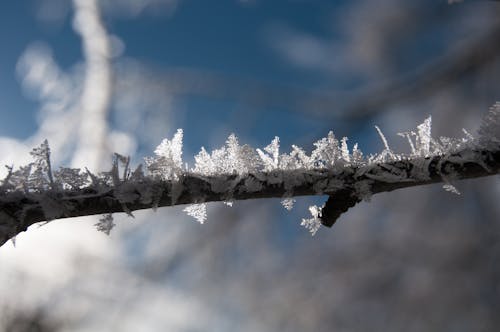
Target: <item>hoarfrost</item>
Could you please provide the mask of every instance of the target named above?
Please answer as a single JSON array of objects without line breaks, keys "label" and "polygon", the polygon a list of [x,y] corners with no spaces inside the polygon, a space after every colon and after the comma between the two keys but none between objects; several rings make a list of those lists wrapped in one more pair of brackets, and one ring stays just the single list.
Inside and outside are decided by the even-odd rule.
[{"label": "hoarfrost", "polygon": [[432,152],[430,151],[432,138],[431,135],[431,127],[432,119],[430,115],[424,122],[417,127],[417,132],[418,130],[416,141],[416,153],[423,157],[427,156]]},{"label": "hoarfrost", "polygon": [[200,152],[195,157],[195,167],[191,170],[195,173],[208,176],[219,174],[244,174],[258,170],[260,165],[256,151],[248,145],[240,146],[236,135],[231,134],[226,141],[226,146],[215,150],[210,154],[202,147]]},{"label": "hoarfrost", "polygon": [[265,153],[261,149],[256,149],[256,150],[262,161],[265,171],[269,171],[274,170],[279,168],[279,137],[276,136],[269,145],[264,148]]},{"label": "hoarfrost", "polygon": [[282,200],[281,203],[286,210],[291,211],[293,208],[294,204],[296,201],[296,199],[292,198],[286,198]]},{"label": "hoarfrost", "polygon": [[385,162],[396,159],[396,156],[389,147],[387,140],[385,136],[377,125],[375,128],[377,131],[384,145],[384,149],[380,154],[373,156],[373,161],[376,162]]},{"label": "hoarfrost", "polygon": [[500,149],[500,102],[497,102],[494,106],[490,108],[489,112],[483,120],[478,132],[479,136],[479,146],[487,149],[496,150]]},{"label": "hoarfrost", "polygon": [[155,151],[156,157],[150,158],[146,158],[146,164],[151,174],[166,180],[176,180],[182,172],[182,147],[183,131],[182,129],[178,129],[172,140],[164,139]]},{"label": "hoarfrost", "polygon": [[[213,192],[224,193],[225,204],[232,206],[232,196],[237,185],[243,183],[237,190],[249,193],[258,192],[266,185],[283,185],[286,192],[281,204],[290,211],[294,204],[294,189],[306,182],[309,175],[317,171],[326,171],[336,173],[352,171],[354,178],[365,178],[349,185],[357,197],[364,200],[370,200],[372,181],[397,182],[428,180],[431,157],[437,155],[444,156],[441,160],[457,163],[474,162],[486,168],[484,162],[473,153],[468,154],[463,151],[463,147],[482,148],[493,151],[500,149],[500,102],[493,106],[480,127],[478,139],[474,139],[471,134],[464,130],[465,137],[461,139],[442,137],[434,140],[431,135],[431,116],[427,118],[414,130],[397,134],[407,140],[410,148],[410,154],[396,154],[390,148],[386,138],[379,127],[375,126],[384,146],[383,152],[365,158],[356,143],[350,152],[346,136],[339,142],[331,130],[326,137],[314,142],[314,148],[310,154],[294,144],[289,153],[280,154],[280,142],[277,136],[263,150],[240,144],[236,135],[231,134],[221,148],[208,152],[203,147],[196,156],[194,168],[188,171],[187,166],[183,166],[182,155],[183,130],[179,128],[171,140],[165,138],[155,150],[155,157],[145,158],[146,174],[141,164],[132,172],[129,166],[130,158],[115,153],[112,170],[95,175],[88,171],[84,172],[76,168],[60,168],[52,174],[49,146],[47,140],[32,151],[33,162],[17,169],[8,166],[8,174],[0,186],[3,192],[18,191],[42,196],[48,192],[59,194],[57,190],[77,190],[87,187],[99,191],[114,187],[116,196],[127,212],[126,203],[132,203],[139,195],[141,203],[157,207],[165,189],[151,180],[171,181],[170,193],[173,205],[184,189],[182,179],[184,175],[196,176],[208,182]],[[346,183],[341,179],[332,178],[314,182],[313,188],[318,193],[333,192],[346,188]],[[39,200],[48,219],[55,218],[67,207],[56,204],[49,194]],[[319,206],[310,206],[312,218],[302,219],[302,224],[314,235],[321,226]],[[202,224],[206,219],[206,203],[188,205],[184,210]],[[449,182],[453,179],[453,170],[444,170],[442,177],[445,190],[459,194],[458,190]],[[112,215],[105,215],[96,226],[108,235],[114,225]],[[404,169],[390,163],[408,159],[412,167]],[[451,155],[460,150],[460,155]]]},{"label": "hoarfrost", "polygon": [[315,148],[311,154],[311,160],[313,167],[321,168],[325,168],[334,167],[336,164],[336,162],[342,160],[338,141],[335,137],[332,131],[330,131],[325,139],[323,138],[314,143]]},{"label": "hoarfrost", "polygon": [[48,189],[53,189],[54,183],[52,175],[51,165],[50,160],[50,150],[49,145],[47,140],[43,140],[45,141],[38,147],[33,149],[30,153],[34,160],[32,164],[33,166],[28,180],[30,188],[40,191]]},{"label": "hoarfrost", "polygon": [[460,195],[460,193],[457,188],[453,185],[449,183],[445,183],[443,186],[443,190],[444,188],[445,190],[455,194]]},{"label": "hoarfrost", "polygon": [[54,172],[54,177],[57,184],[65,190],[69,189],[72,190],[76,190],[84,187],[89,184],[88,177],[86,174],[82,174],[79,168],[69,168],[61,167],[59,170]]},{"label": "hoarfrost", "polygon": [[316,234],[319,229],[321,225],[320,215],[321,211],[322,208],[315,205],[309,207],[309,210],[312,216],[312,218],[303,218],[301,223],[300,225],[306,227],[304,228],[308,229],[312,236]]},{"label": "hoarfrost", "polygon": [[201,203],[199,204],[192,204],[183,209],[188,215],[196,219],[200,224],[204,224],[205,221],[207,217],[206,208],[207,203]]},{"label": "hoarfrost", "polygon": [[343,138],[341,141],[341,155],[343,159],[347,162],[350,162],[350,157],[349,150],[347,144],[348,137],[344,137]]},{"label": "hoarfrost", "polygon": [[97,230],[109,235],[112,229],[114,228],[115,224],[113,221],[113,217],[112,214],[105,214],[100,218],[98,223],[94,224],[97,228]]}]

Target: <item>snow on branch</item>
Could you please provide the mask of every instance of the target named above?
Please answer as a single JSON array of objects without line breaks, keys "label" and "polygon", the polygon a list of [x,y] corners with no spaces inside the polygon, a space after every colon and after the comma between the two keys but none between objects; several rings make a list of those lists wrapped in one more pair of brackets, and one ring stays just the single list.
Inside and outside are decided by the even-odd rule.
[{"label": "snow on branch", "polygon": [[381,153],[364,157],[356,143],[350,152],[345,136],[339,141],[332,132],[315,143],[313,151],[309,154],[295,145],[289,153],[281,153],[278,136],[263,150],[240,144],[235,134],[229,136],[224,146],[209,153],[203,147],[195,159],[194,167],[183,166],[182,153],[183,132],[180,128],[172,139],[164,139],[155,151],[155,156],[145,159],[145,171],[140,164],[133,172],[129,167],[130,158],[115,154],[111,171],[94,174],[87,170],[64,168],[53,171],[50,161],[50,149],[46,141],[32,151],[33,162],[15,170],[8,166],[8,174],[0,186],[0,245],[37,222],[70,217],[100,214],[106,215],[95,225],[107,235],[113,226],[112,213],[125,212],[130,215],[136,210],[183,204],[192,204],[183,210],[202,223],[207,219],[205,202],[222,201],[230,205],[236,200],[277,197],[283,199],[283,206],[290,211],[297,196],[314,195],[329,195],[324,207],[310,206],[311,218],[302,220],[302,224],[314,235],[321,225],[331,227],[341,214],[362,200],[369,200],[373,194],[407,187],[442,182],[446,190],[458,193],[453,183],[457,180],[498,174],[500,170],[500,104],[495,104],[485,118],[476,138],[464,131],[466,137],[459,139],[441,137],[436,139],[431,136],[431,117],[427,118],[416,130],[398,134],[408,140],[411,153],[399,154],[392,151],[382,131],[376,127],[385,148]]}]

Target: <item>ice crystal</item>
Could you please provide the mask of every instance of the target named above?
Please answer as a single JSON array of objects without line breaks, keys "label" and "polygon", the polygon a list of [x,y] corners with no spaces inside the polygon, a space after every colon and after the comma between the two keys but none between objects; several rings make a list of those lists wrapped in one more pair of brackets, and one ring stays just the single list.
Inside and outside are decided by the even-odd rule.
[{"label": "ice crystal", "polygon": [[347,144],[348,137],[343,137],[343,138],[341,141],[341,155],[343,159],[347,162],[350,162],[351,158],[350,157],[349,150]]},{"label": "ice crystal", "polygon": [[279,168],[279,137],[276,136],[269,145],[264,148],[265,153],[260,149],[256,149],[257,152],[261,159],[264,166],[264,171],[269,171],[274,170]]},{"label": "ice crystal", "polygon": [[10,187],[14,190],[21,190],[27,193],[34,188],[30,188],[29,178],[33,164],[31,163],[27,165],[19,167],[18,170],[12,172],[8,175],[8,179],[4,180],[3,187]]},{"label": "ice crystal", "polygon": [[206,207],[207,203],[201,203],[197,204],[192,204],[183,209],[188,215],[196,219],[200,224],[204,223],[207,217]]},{"label": "ice crystal", "polygon": [[500,150],[500,102],[498,102],[492,107],[491,107],[487,115],[483,120],[478,133],[479,135],[479,145],[484,148],[491,150]]},{"label": "ice crystal", "polygon": [[296,201],[296,199],[292,198],[286,198],[282,200],[281,203],[286,210],[291,211],[293,208],[294,204]]},{"label": "ice crystal", "polygon": [[43,140],[45,141],[38,147],[33,149],[30,153],[34,160],[32,164],[33,166],[29,178],[29,186],[36,190],[42,191],[49,188],[53,188],[54,183],[52,175],[51,165],[50,160],[50,150],[49,145],[47,140]]},{"label": "ice crystal", "polygon": [[443,190],[444,188],[445,190],[455,194],[460,195],[460,193],[457,188],[453,185],[449,183],[445,183],[443,186]]},{"label": "ice crystal", "polygon": [[390,148],[388,144],[387,140],[385,136],[378,126],[374,126],[379,135],[382,141],[384,146],[384,150],[379,154],[373,157],[373,161],[376,162],[385,162],[396,159],[396,156]]},{"label": "ice crystal", "polygon": [[89,182],[87,174],[81,172],[79,168],[69,168],[61,167],[60,169],[54,172],[54,177],[56,182],[64,189],[69,189],[76,190],[85,187]]},{"label": "ice crystal", "polygon": [[417,135],[416,144],[416,154],[425,157],[429,155],[431,151],[431,139],[432,141],[431,132],[431,126],[432,120],[430,115],[424,122],[417,127],[417,131],[418,131]]},{"label": "ice crystal", "polygon": [[327,137],[321,139],[314,143],[315,148],[312,153],[310,158],[312,163],[314,167],[324,168],[333,167],[338,161],[342,160],[338,141],[335,137],[332,131],[330,131]]},{"label": "ice crystal", "polygon": [[153,176],[159,177],[165,180],[175,180],[182,172],[182,149],[183,131],[182,129],[178,129],[172,140],[164,139],[155,151],[156,157],[152,158],[147,158],[146,162],[148,169]]},{"label": "ice crystal", "polygon": [[359,164],[363,162],[364,160],[363,153],[358,148],[358,144],[356,143],[353,147],[352,153],[351,160],[354,164]]},{"label": "ice crystal", "polygon": [[237,137],[233,134],[231,134],[226,141],[226,146],[215,150],[210,154],[202,147],[201,151],[195,157],[195,166],[192,171],[196,173],[209,176],[219,174],[245,174],[250,172],[257,171],[260,164],[258,158],[256,151],[248,145],[240,146]]},{"label": "ice crystal", "polygon": [[[494,151],[500,149],[500,105],[498,102],[489,112],[480,128],[478,140],[465,130],[462,140],[443,137],[436,139],[431,136],[431,117],[426,118],[414,131],[399,133],[409,142],[410,154],[397,154],[390,149],[387,139],[378,126],[374,126],[385,148],[379,153],[366,158],[355,143],[350,152],[346,136],[339,141],[331,131],[323,138],[314,143],[314,147],[310,154],[294,144],[289,153],[280,153],[280,142],[277,136],[263,150],[240,144],[236,135],[232,134],[227,138],[224,146],[208,153],[203,147],[195,157],[195,166],[188,171],[188,167],[183,165],[182,156],[183,131],[179,128],[171,140],[165,138],[155,150],[155,156],[145,159],[145,171],[140,164],[133,172],[130,168],[130,158],[115,153],[111,171],[95,174],[71,168],[60,168],[52,174],[49,146],[47,140],[32,151],[33,162],[18,168],[8,167],[8,174],[1,184],[1,192],[18,191],[36,195],[48,220],[60,216],[67,207],[59,204],[52,197],[59,197],[59,191],[84,189],[88,187],[94,191],[108,190],[113,187],[113,193],[122,205],[124,211],[128,211],[127,204],[135,201],[139,196],[141,203],[157,207],[164,193],[164,188],[156,180],[171,181],[169,193],[173,205],[184,191],[182,176],[197,176],[208,183],[212,192],[221,193],[226,205],[231,206],[235,188],[246,193],[257,193],[265,186],[281,185],[286,191],[281,204],[288,210],[292,209],[294,202],[294,190],[303,185],[310,174],[326,170],[334,174],[352,171],[354,178],[364,177],[351,185],[357,199],[370,200],[372,182],[377,181],[392,183],[429,179],[429,164],[433,156],[440,155],[444,161],[482,163],[475,155],[463,153],[464,148],[482,148]],[[312,188],[319,194],[337,191],[346,187],[344,180],[333,178],[315,182]],[[321,207],[310,206],[312,218],[302,219],[302,224],[314,235],[321,225],[320,217]],[[188,205],[184,210],[202,224],[207,219],[206,203]],[[454,178],[452,170],[445,169],[441,174],[446,191],[460,193],[451,183]],[[96,226],[107,235],[114,225],[112,215],[105,215]],[[398,167],[393,161],[410,160],[411,168]],[[203,192],[193,192],[193,197],[197,198]],[[452,153],[462,151],[458,156]],[[48,191],[52,194],[43,196]]]},{"label": "ice crystal", "polygon": [[301,223],[300,225],[306,227],[304,228],[308,229],[312,236],[314,236],[319,229],[321,225],[321,221],[319,217],[321,212],[322,208],[315,205],[309,207],[309,210],[312,216],[312,218],[303,218]]},{"label": "ice crystal", "polygon": [[114,220],[112,214],[105,214],[100,218],[98,223],[94,224],[97,228],[97,230],[109,235],[112,229],[114,228],[115,224],[113,221]]},{"label": "ice crystal", "polygon": [[[417,132],[412,131],[408,132],[398,133],[398,135],[406,138],[409,144],[411,151],[411,156],[416,157],[426,157],[432,154],[444,153],[457,146],[457,142],[453,141],[449,138],[441,137],[440,142],[433,140],[431,134],[432,120],[431,115],[425,119],[423,123],[417,126]],[[469,139],[472,139],[469,133]]]}]

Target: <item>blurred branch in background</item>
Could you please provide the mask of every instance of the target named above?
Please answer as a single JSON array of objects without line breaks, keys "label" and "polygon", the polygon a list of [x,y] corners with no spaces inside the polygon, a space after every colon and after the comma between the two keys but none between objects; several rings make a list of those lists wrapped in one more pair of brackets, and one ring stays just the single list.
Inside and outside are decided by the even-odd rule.
[{"label": "blurred branch in background", "polygon": [[500,58],[500,23],[496,23],[486,35],[453,48],[445,55],[418,69],[414,73],[406,74],[395,80],[374,88],[369,93],[362,93],[357,98],[353,98],[342,114],[348,118],[361,120],[375,112],[379,112],[404,103],[410,103],[421,100],[440,93],[443,89],[456,84],[479,72]]},{"label": "blurred branch in background", "polygon": [[[153,69],[141,66],[142,74],[155,80],[155,85],[169,94],[176,96],[199,96],[211,99],[230,100],[253,107],[255,112],[276,108],[302,113],[322,119],[338,119],[354,121],[363,121],[368,117],[398,106],[424,100],[453,85],[457,85],[483,70],[500,58],[500,24],[495,24],[482,36],[472,37],[467,41],[453,47],[443,55],[411,71],[392,79],[387,78],[385,83],[376,83],[369,87],[354,89],[354,91],[340,91],[310,88],[306,88],[298,84],[292,85],[239,77],[209,70],[189,68]],[[120,78],[114,82],[118,87],[129,85],[128,81]]]}]

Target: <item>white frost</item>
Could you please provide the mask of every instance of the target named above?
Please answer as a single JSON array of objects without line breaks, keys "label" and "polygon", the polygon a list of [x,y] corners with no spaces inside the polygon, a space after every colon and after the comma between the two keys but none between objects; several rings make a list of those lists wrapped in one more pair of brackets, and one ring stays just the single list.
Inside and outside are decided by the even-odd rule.
[{"label": "white frost", "polygon": [[172,140],[164,139],[158,147],[156,148],[155,153],[157,157],[153,158],[147,158],[146,163],[150,172],[154,176],[158,176],[166,180],[175,180],[183,172],[182,167],[182,147],[183,131],[182,129],[178,129]]},{"label": "white frost", "polygon": [[445,183],[443,186],[443,190],[444,188],[445,190],[455,194],[460,195],[460,193],[457,188],[453,185],[449,183]]},{"label": "white frost", "polygon": [[293,208],[294,204],[296,201],[296,199],[292,198],[286,198],[282,200],[281,203],[286,210],[291,211]]},{"label": "white frost", "polygon": [[321,225],[321,220],[319,219],[320,213],[322,208],[315,205],[309,207],[309,210],[312,216],[312,218],[303,218],[301,223],[300,225],[306,227],[304,228],[308,229],[312,236],[316,234],[319,229]]},{"label": "white frost", "polygon": [[94,224],[97,228],[97,230],[109,235],[111,231],[114,227],[115,225],[113,221],[113,217],[112,214],[105,214],[100,218],[98,223]]},{"label": "white frost", "polygon": [[204,223],[207,217],[206,208],[206,203],[202,203],[198,204],[192,204],[183,209],[188,215],[196,219],[200,224]]},{"label": "white frost", "polygon": [[279,137],[276,136],[269,145],[264,148],[264,152],[260,149],[256,149],[256,150],[260,157],[264,166],[264,170],[269,171],[274,170],[279,168]]},{"label": "white frost", "polygon": [[[240,144],[236,135],[231,134],[223,147],[207,152],[203,147],[195,158],[195,167],[188,171],[182,160],[182,147],[183,131],[179,128],[172,139],[164,139],[156,149],[154,157],[146,158],[147,174],[139,165],[133,173],[129,167],[130,158],[115,154],[112,171],[95,175],[76,168],[61,168],[53,173],[51,168],[49,144],[45,141],[32,151],[33,162],[16,170],[8,166],[8,174],[0,186],[2,192],[17,191],[43,196],[45,191],[74,190],[89,187],[99,190],[108,190],[110,186],[117,187],[116,194],[122,205],[134,201],[135,193],[125,188],[132,183],[140,194],[142,202],[156,206],[162,194],[162,190],[146,185],[151,178],[172,181],[171,197],[173,204],[183,190],[182,177],[186,175],[202,177],[210,183],[212,192],[225,193],[226,205],[232,206],[232,196],[237,185],[244,181],[244,185],[237,190],[250,193],[261,191],[264,182],[270,185],[283,185],[287,193],[281,203],[287,210],[291,210],[295,201],[293,197],[295,187],[301,186],[308,175],[318,170],[333,172],[344,172],[348,167],[355,166],[354,178],[362,177],[366,180],[354,182],[354,189],[358,197],[364,200],[370,200],[372,181],[397,182],[424,180],[429,179],[429,164],[432,156],[444,156],[442,160],[458,163],[475,162],[485,167],[484,162],[472,154],[465,153],[464,147],[494,150],[500,148],[500,104],[497,103],[489,112],[480,128],[478,140],[464,130],[465,137],[461,139],[442,137],[435,139],[431,136],[431,117],[426,118],[415,130],[398,134],[407,139],[411,150],[411,154],[397,154],[393,152],[379,127],[375,127],[384,145],[384,151],[366,158],[356,144],[349,152],[346,136],[339,142],[331,131],[323,138],[314,143],[314,148],[309,155],[301,147],[293,146],[290,152],[280,154],[280,140],[277,136],[263,150]],[[314,235],[321,225],[319,206],[310,206],[311,218],[303,219],[301,224]],[[332,192],[345,187],[344,181],[326,179],[313,184],[317,193]],[[41,199],[43,209],[48,219],[55,218],[67,207],[56,204],[48,195],[46,200]],[[202,224],[207,219],[206,203],[188,205],[184,210]],[[449,182],[454,179],[453,170],[445,170],[442,176],[445,190],[459,194],[458,190]],[[105,215],[97,225],[98,229],[108,234],[114,225],[112,215]],[[411,159],[412,166],[411,170],[398,167],[390,162]],[[123,171],[119,173],[119,166],[123,166]],[[454,155],[459,149],[461,154]]]}]

